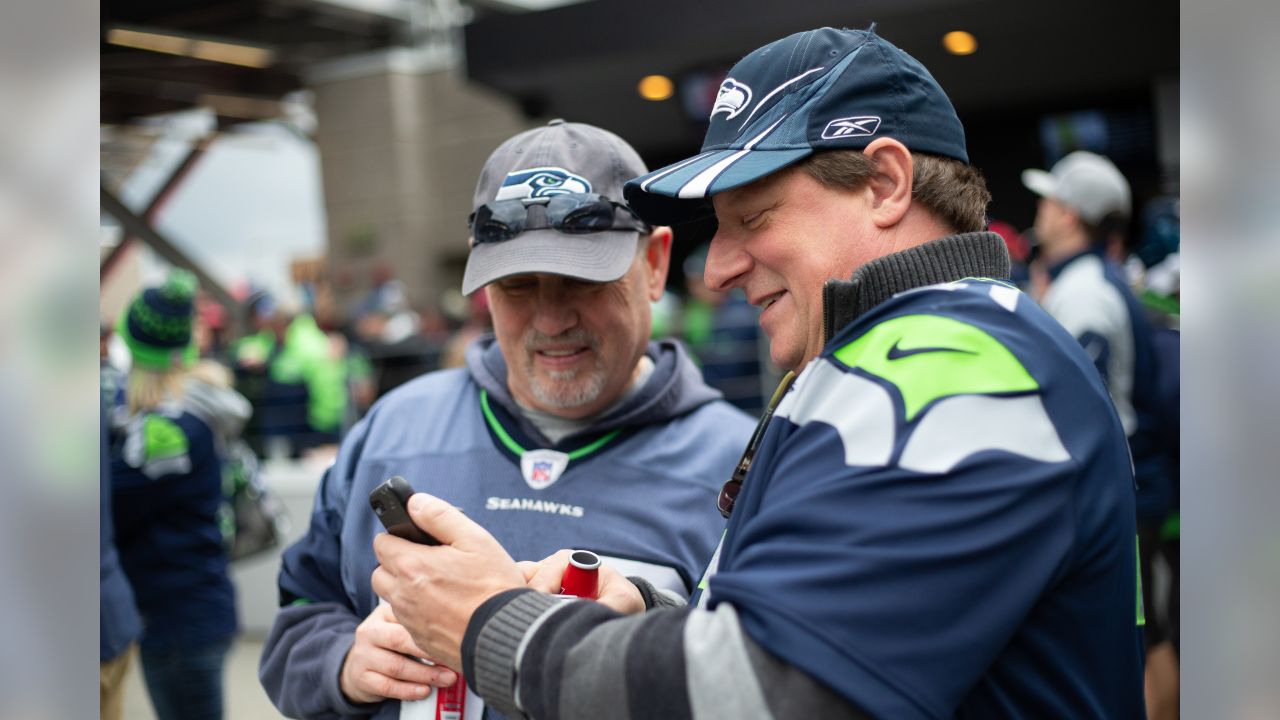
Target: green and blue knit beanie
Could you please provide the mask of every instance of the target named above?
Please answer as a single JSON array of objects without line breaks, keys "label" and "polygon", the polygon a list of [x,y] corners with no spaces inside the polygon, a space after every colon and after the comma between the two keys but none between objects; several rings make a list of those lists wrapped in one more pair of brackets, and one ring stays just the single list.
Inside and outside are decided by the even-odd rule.
[{"label": "green and blue knit beanie", "polygon": [[162,286],[144,290],[134,299],[120,319],[117,329],[131,351],[134,365],[139,368],[162,371],[189,365],[195,360],[195,349],[192,339],[195,294],[198,284],[194,274],[184,270],[174,270]]}]

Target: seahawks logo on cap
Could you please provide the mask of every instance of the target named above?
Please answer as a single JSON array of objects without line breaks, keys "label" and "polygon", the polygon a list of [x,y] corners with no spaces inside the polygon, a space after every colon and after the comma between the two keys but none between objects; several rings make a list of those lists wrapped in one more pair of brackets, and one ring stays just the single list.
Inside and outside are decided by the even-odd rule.
[{"label": "seahawks logo on cap", "polygon": [[590,182],[583,177],[558,167],[540,167],[514,171],[508,174],[498,192],[495,200],[537,198],[572,193],[588,193],[592,191]]},{"label": "seahawks logo on cap", "polygon": [[713,119],[718,113],[724,113],[727,119],[732,119],[741,113],[750,103],[752,96],[752,91],[750,87],[732,78],[726,78],[719,87],[717,97],[710,114],[709,119]]},{"label": "seahawks logo on cap", "polygon": [[877,116],[859,116],[832,120],[826,127],[821,135],[822,139],[840,139],[852,137],[867,136],[875,134],[881,122],[881,118]]}]

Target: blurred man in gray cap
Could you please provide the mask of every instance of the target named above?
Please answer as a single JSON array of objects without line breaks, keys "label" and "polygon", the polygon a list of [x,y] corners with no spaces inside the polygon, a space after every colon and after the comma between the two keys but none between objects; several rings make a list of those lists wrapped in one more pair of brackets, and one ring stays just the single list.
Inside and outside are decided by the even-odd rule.
[{"label": "blurred man in gray cap", "polygon": [[1021,177],[1025,186],[1039,196],[1034,230],[1041,251],[1039,260],[1047,271],[1049,283],[1039,302],[1082,343],[1105,380],[1127,433],[1131,438],[1140,426],[1135,401],[1142,388],[1134,384],[1142,380],[1134,373],[1149,361],[1149,328],[1118,267],[1106,260],[1105,247],[1110,234],[1119,230],[1131,214],[1131,195],[1128,182],[1111,161],[1100,155],[1080,150],[1063,157],[1050,171],[1026,169]]},{"label": "blurred man in gray cap", "polygon": [[556,121],[503,142],[484,165],[476,190],[463,292],[487,292],[495,331],[470,344],[464,368],[431,373],[401,386],[379,401],[345,439],[338,459],[322,480],[307,535],[285,552],[279,579],[281,609],[264,649],[259,675],[272,701],[291,718],[370,714],[378,718],[479,717],[479,701],[450,670],[412,661],[426,657],[370,587],[374,537],[382,530],[368,504],[368,493],[390,475],[403,475],[413,487],[443,498],[486,528],[514,556],[534,561],[565,547],[593,550],[654,588],[687,597],[722,531],[724,522],[709,508],[751,431],[751,421],[707,385],[682,348],[672,341],[650,342],[650,305],[663,291],[669,262],[671,229],[646,225],[620,203],[623,183],[646,170],[636,151],[615,135],[592,126]]},{"label": "blurred man in gray cap", "polygon": [[944,91],[919,62],[872,31],[823,28],[779,39],[745,56],[722,82],[700,154],[628,182],[625,197],[644,220],[661,224],[715,214],[705,279],[716,290],[740,288],[757,307],[775,364],[799,374],[775,398],[717,503],[729,526],[690,606],[677,609],[639,584],[607,574],[599,602],[563,602],[536,590],[555,590],[564,559],[549,558],[528,581],[488,534],[440,500],[418,493],[409,502],[412,519],[445,544],[424,548],[387,535],[376,539],[373,583],[418,645],[464,670],[491,707],[536,718],[902,718],[1142,717],[1132,481],[1124,435],[1099,378],[1075,340],[1030,300],[1006,282],[1009,258],[1002,238],[984,230],[989,193],[967,154],[963,127]]},{"label": "blurred man in gray cap", "polygon": [[[1028,168],[1022,175],[1023,184],[1040,197],[1034,226],[1049,284],[1039,302],[1080,342],[1104,380],[1126,432],[1132,455],[1137,486],[1136,505],[1144,606],[1155,608],[1153,565],[1161,550],[1161,530],[1173,506],[1173,489],[1166,435],[1161,433],[1163,401],[1154,336],[1146,311],[1131,290],[1122,269],[1108,258],[1107,247],[1126,226],[1132,210],[1130,184],[1107,157],[1080,150],[1065,156],[1049,171]],[[1166,619],[1156,612],[1148,612],[1145,626],[1147,703],[1153,719],[1167,717],[1176,710],[1177,667]]]}]

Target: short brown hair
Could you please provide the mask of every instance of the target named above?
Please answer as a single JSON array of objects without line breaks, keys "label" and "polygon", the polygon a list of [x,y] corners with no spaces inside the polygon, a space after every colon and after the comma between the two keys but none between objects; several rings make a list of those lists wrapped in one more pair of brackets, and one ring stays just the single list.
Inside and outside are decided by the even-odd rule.
[{"label": "short brown hair", "polygon": [[[980,170],[954,159],[921,153],[912,153],[914,171],[912,197],[932,212],[955,232],[983,231],[987,227],[986,210],[991,198]],[[825,186],[849,190],[862,188],[875,171],[874,162],[859,149],[821,151],[806,158],[800,165],[808,174]]]}]

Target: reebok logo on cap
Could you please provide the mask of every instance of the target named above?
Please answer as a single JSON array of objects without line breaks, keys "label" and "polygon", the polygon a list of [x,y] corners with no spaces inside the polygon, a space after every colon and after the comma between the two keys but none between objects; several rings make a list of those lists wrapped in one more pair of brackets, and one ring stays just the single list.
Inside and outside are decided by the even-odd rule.
[{"label": "reebok logo on cap", "polygon": [[826,127],[821,135],[822,139],[835,139],[850,137],[873,135],[879,127],[882,118],[876,116],[861,116],[832,120]]}]

